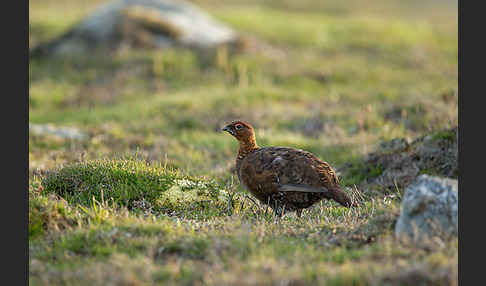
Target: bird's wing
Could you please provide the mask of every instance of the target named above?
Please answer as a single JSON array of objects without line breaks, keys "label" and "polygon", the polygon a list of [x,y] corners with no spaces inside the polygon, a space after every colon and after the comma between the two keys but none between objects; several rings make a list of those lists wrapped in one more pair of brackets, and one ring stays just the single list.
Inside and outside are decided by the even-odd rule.
[{"label": "bird's wing", "polygon": [[278,186],[278,191],[287,192],[295,192],[314,193],[326,193],[330,191],[327,188],[323,187],[316,188],[311,186],[301,185],[286,184],[282,184]]},{"label": "bird's wing", "polygon": [[302,185],[283,184],[276,189],[281,192],[289,192],[312,193],[320,193],[324,198],[331,199],[339,203],[344,206],[348,207],[353,206],[357,206],[352,200],[340,187],[336,186],[330,188],[322,187],[314,187]]},{"label": "bird's wing", "polygon": [[340,203],[346,206],[351,205],[351,200],[339,186],[339,181],[334,171],[329,164],[319,159],[309,152],[293,148],[279,147],[265,147],[249,155],[243,160],[240,170],[242,183],[255,195],[265,198],[267,194],[277,192],[314,193],[320,193],[324,197],[335,200]]},{"label": "bird's wing", "polygon": [[279,179],[279,184],[285,184],[301,186],[313,186],[318,188],[323,187],[331,187],[335,185],[339,185],[339,180],[333,168],[326,162],[321,160],[311,153],[303,150],[283,147],[269,147],[259,152],[258,156],[255,156],[254,165],[259,167],[263,170],[273,170]]}]

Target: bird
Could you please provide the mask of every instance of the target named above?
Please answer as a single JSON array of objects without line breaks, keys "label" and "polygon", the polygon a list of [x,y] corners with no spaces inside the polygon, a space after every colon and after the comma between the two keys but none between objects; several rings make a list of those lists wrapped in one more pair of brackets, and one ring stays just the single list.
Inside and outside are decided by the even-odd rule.
[{"label": "bird", "polygon": [[333,200],[345,207],[353,207],[357,205],[340,186],[339,178],[333,168],[327,163],[308,151],[289,147],[259,147],[256,141],[254,129],[247,121],[235,120],[223,127],[222,130],[232,135],[239,142],[239,148],[236,158],[236,172],[241,186],[248,191],[261,202],[271,208],[279,218],[287,211],[295,211],[298,217],[301,217],[302,211],[323,199]]}]

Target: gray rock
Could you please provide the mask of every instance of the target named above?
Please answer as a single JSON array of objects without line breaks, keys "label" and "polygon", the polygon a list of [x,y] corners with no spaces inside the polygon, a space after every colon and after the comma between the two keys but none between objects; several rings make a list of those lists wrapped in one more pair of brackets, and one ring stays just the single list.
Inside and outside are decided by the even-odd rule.
[{"label": "gray rock", "polygon": [[53,125],[49,124],[29,124],[29,132],[35,135],[41,136],[45,136],[47,135],[56,137],[61,139],[78,140],[82,140],[87,138],[88,136],[87,134],[75,128],[67,127],[57,127]]},{"label": "gray rock", "polygon": [[437,237],[441,239],[447,239],[458,234],[458,187],[457,180],[445,178],[434,177],[427,175],[420,175],[413,183],[406,188],[403,199],[401,209],[401,213],[395,227],[395,233],[398,238],[412,239],[415,242],[424,242],[431,241]]},{"label": "gray rock", "polygon": [[61,37],[49,43],[40,46],[32,51],[31,55],[66,55],[92,52],[99,49],[109,51],[118,48],[123,43],[154,48],[164,48],[176,45],[192,48],[207,49],[223,44],[236,42],[237,36],[231,29],[217,22],[200,9],[191,3],[180,0],[114,0],[102,6]]}]

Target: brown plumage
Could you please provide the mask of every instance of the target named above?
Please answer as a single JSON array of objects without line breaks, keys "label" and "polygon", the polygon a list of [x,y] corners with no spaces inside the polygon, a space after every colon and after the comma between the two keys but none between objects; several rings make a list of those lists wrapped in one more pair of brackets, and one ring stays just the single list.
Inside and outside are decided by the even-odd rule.
[{"label": "brown plumage", "polygon": [[311,206],[322,199],[332,199],[346,207],[354,205],[350,198],[340,187],[338,178],[332,167],[327,163],[321,160],[311,153],[303,150],[284,147],[265,147],[261,148],[257,145],[253,128],[249,123],[242,121],[234,121],[221,129],[228,132],[239,141],[239,149],[236,160],[236,171],[241,185],[245,188],[262,203],[267,204],[280,216],[284,210],[295,211],[300,215],[302,210]]}]

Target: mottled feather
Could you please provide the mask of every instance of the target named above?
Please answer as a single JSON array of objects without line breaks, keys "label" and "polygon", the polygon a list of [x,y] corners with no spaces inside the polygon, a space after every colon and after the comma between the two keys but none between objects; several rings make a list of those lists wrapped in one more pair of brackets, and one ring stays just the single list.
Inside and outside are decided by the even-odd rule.
[{"label": "mottled feather", "polygon": [[235,121],[222,129],[233,135],[239,142],[240,147],[236,160],[236,171],[241,184],[254,196],[264,204],[268,204],[278,212],[284,208],[290,211],[300,210],[309,207],[322,199],[332,199],[347,207],[352,205],[351,198],[339,187],[339,180],[333,168],[326,162],[321,160],[311,153],[303,150],[285,147],[268,147],[260,148],[256,143],[253,128],[247,122]]}]

